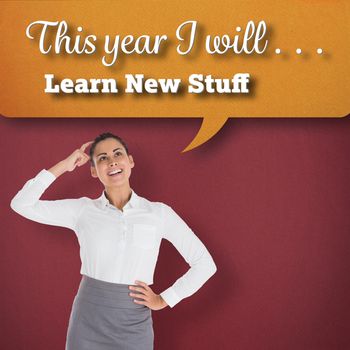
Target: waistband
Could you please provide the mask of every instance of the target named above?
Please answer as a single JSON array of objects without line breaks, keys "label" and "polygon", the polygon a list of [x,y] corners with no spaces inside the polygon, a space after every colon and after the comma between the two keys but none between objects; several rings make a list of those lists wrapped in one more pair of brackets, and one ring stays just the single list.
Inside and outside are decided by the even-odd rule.
[{"label": "waistband", "polygon": [[128,295],[131,293],[137,294],[140,292],[129,290],[129,285],[125,284],[121,284],[103,281],[89,277],[83,274],[76,297],[77,301],[81,300],[100,305],[115,308],[149,309],[146,305],[138,304],[133,301],[134,299],[142,301],[142,299]]}]

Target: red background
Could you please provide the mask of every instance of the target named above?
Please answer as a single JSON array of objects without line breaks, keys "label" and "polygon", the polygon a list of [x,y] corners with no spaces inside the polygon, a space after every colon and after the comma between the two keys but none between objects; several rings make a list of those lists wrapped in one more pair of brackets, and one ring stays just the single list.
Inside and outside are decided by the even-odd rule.
[{"label": "red background", "polygon": [[[1,176],[1,279],[0,348],[8,350],[63,350],[71,305],[80,281],[78,243],[73,232],[63,228],[43,225],[23,219],[9,208],[10,200],[28,179],[44,168],[48,168],[67,156],[77,147],[104,131],[112,131],[127,141],[136,163],[130,183],[137,193],[152,200],[162,201],[170,205],[183,217],[209,249],[218,267],[217,272],[196,294],[173,307],[153,312],[156,350],[190,349],[282,350],[329,350],[350,348],[350,220],[349,216],[350,200],[349,179],[350,119],[260,119],[230,120],[214,138],[199,148],[184,154],[179,153],[194,136],[200,125],[200,119],[50,119],[10,119],[0,118],[2,171]],[[100,195],[103,189],[101,184],[90,176],[86,166],[72,173],[63,175],[48,189],[43,198],[50,199]],[[163,241],[155,275],[154,291],[160,292],[172,284],[189,267],[168,241]]]}]

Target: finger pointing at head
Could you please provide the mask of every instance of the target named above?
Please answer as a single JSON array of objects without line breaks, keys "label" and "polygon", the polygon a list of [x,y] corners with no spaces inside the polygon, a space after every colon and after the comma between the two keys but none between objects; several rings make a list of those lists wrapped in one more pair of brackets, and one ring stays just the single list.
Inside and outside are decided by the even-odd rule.
[{"label": "finger pointing at head", "polygon": [[85,143],[81,146],[80,150],[84,152],[87,147],[94,142],[92,141],[88,141],[90,142]]}]

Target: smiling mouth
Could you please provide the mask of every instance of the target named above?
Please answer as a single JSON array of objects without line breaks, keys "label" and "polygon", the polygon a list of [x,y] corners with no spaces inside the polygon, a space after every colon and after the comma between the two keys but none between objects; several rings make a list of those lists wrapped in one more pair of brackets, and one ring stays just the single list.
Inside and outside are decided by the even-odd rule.
[{"label": "smiling mouth", "polygon": [[115,176],[122,173],[123,170],[121,169],[118,169],[108,172],[108,176]]}]

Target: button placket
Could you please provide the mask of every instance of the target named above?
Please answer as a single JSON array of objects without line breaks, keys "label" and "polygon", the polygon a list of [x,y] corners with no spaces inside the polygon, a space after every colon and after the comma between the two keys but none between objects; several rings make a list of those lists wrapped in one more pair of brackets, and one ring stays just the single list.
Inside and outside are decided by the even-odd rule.
[{"label": "button placket", "polygon": [[127,227],[127,226],[126,222],[124,218],[122,218],[122,231],[123,235],[121,236],[123,236],[123,240],[126,241]]},{"label": "button placket", "polygon": [[120,210],[114,206],[110,204],[107,204],[108,208],[109,208],[116,212],[117,215],[120,219],[120,225],[122,232],[122,239],[121,243],[124,245],[126,244],[127,232],[127,226],[126,221],[124,217],[124,212]]}]

